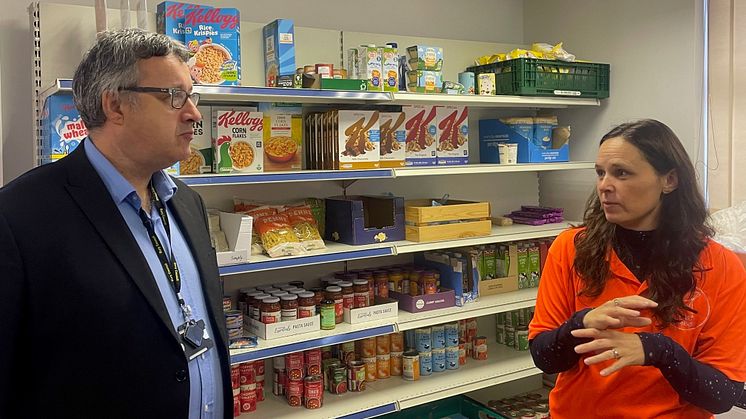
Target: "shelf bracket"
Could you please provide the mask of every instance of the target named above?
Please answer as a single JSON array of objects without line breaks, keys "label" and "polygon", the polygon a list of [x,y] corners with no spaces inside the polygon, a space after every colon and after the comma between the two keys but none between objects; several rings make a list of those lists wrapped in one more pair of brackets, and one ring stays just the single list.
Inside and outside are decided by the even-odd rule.
[{"label": "shelf bracket", "polygon": [[338,183],[343,190],[343,195],[347,197],[347,189],[352,185],[358,181],[357,179],[352,179],[350,180],[342,180],[338,182]]}]

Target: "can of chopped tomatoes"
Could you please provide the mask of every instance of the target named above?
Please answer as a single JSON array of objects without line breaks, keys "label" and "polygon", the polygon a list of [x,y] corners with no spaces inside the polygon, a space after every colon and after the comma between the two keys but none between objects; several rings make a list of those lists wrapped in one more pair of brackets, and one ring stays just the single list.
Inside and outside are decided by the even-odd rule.
[{"label": "can of chopped tomatoes", "polygon": [[321,375],[311,375],[304,378],[304,404],[307,409],[317,409],[321,407],[323,403],[323,381]]}]

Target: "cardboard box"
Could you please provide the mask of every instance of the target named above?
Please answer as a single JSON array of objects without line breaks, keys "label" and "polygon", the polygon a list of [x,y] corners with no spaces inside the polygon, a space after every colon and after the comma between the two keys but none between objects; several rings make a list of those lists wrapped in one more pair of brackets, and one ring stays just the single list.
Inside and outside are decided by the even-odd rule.
[{"label": "cardboard box", "polygon": [[339,166],[339,170],[379,168],[380,162],[380,144],[379,111],[340,110],[335,113],[338,117],[338,127],[337,136]]},{"label": "cardboard box", "polygon": [[424,93],[441,93],[442,84],[442,73],[439,71],[417,70],[412,70],[407,72],[407,92]]},{"label": "cardboard box", "polygon": [[405,120],[404,124],[406,132],[405,162],[406,166],[433,166],[437,164],[437,153],[436,149],[437,129],[437,122],[436,117],[437,111],[437,107],[433,106],[403,106],[402,109],[405,115]]},{"label": "cardboard box", "polygon": [[185,175],[211,173],[212,171],[213,158],[212,135],[211,107],[200,105],[198,109],[202,115],[202,120],[192,123],[193,133],[193,137],[190,146],[191,152],[190,157],[179,162],[179,175]]},{"label": "cardboard box", "polygon": [[534,288],[538,287],[540,278],[540,253],[538,244],[534,243],[531,243],[528,248],[529,272],[529,279],[528,283],[529,287]]},{"label": "cardboard box", "polygon": [[441,287],[441,291],[434,294],[427,294],[415,296],[411,296],[407,294],[390,291],[390,296],[399,301],[399,308],[412,313],[418,313],[432,310],[455,307],[455,297],[454,290],[450,289],[446,289]]},{"label": "cardboard box", "polygon": [[320,331],[320,315],[303,318],[275,323],[270,324],[266,324],[250,317],[248,327],[250,332],[266,340],[270,340],[280,338],[284,338],[307,333]]},{"label": "cardboard box", "polygon": [[320,88],[323,89],[335,90],[358,91],[367,91],[368,85],[368,81],[363,79],[344,79],[322,78],[320,81]]},{"label": "cardboard box", "polygon": [[45,102],[42,115],[42,162],[45,163],[57,161],[72,152],[89,133],[75,106],[72,95],[66,94],[58,94],[48,97]]},{"label": "cardboard box", "polygon": [[382,79],[383,90],[389,92],[398,92],[399,90],[398,86],[399,78],[399,57],[397,48],[387,46],[382,49]]},{"label": "cardboard box", "polygon": [[253,217],[242,214],[219,212],[220,228],[225,233],[227,242],[230,250],[225,252],[216,252],[218,266],[222,266],[249,263],[249,257],[251,246],[252,229]]},{"label": "cardboard box", "polygon": [[437,165],[464,165],[469,163],[469,144],[468,107],[462,106],[444,106],[437,107],[436,116],[437,124],[438,128],[437,133]]},{"label": "cardboard box", "polygon": [[380,167],[385,168],[391,168],[404,167],[405,163],[406,131],[404,127],[405,115],[403,112],[381,112],[380,115]]},{"label": "cardboard box", "polygon": [[264,120],[262,112],[256,112],[246,109],[235,108],[226,110],[213,108],[214,161],[214,173],[247,173],[263,171],[263,125]]},{"label": "cardboard box", "polygon": [[420,70],[441,71],[443,63],[443,51],[442,47],[438,47],[421,45],[416,45],[406,48],[409,56],[409,68],[412,70]]},{"label": "cardboard box", "polygon": [[215,85],[240,85],[241,75],[240,28],[240,15],[238,9],[230,8],[198,8],[188,12],[184,19],[184,42],[188,49],[191,56],[187,63],[193,81],[198,84]]},{"label": "cardboard box", "polygon": [[344,309],[344,321],[351,324],[356,324],[374,321],[378,321],[398,317],[398,301],[394,299],[381,299],[377,298],[376,304],[371,306],[351,309],[347,308]]},{"label": "cardboard box", "polygon": [[396,241],[404,239],[404,199],[400,197],[379,196],[339,196],[327,198],[325,202],[326,210],[326,224],[325,235],[327,240],[355,245],[377,243],[387,241]]},{"label": "cardboard box", "polygon": [[171,1],[165,1],[158,4],[156,8],[156,29],[157,33],[164,34],[177,41],[185,44],[185,18],[187,14],[204,9],[210,9],[213,7],[194,4]]},{"label": "cardboard box", "polygon": [[530,288],[529,281],[529,262],[528,249],[524,245],[520,245],[517,250],[518,278],[518,288],[521,289]]},{"label": "cardboard box", "polygon": [[545,149],[533,143],[533,133],[528,138],[520,134],[516,130],[496,119],[479,120],[480,150],[480,163],[499,163],[498,143],[514,143],[518,144],[518,154],[517,159],[518,163],[564,162],[569,161],[569,144],[565,143],[560,148],[554,149]]},{"label": "cardboard box", "polygon": [[265,60],[265,86],[270,87],[277,87],[277,79],[281,76],[293,76],[296,70],[295,59],[294,28],[293,20],[289,19],[278,19],[263,27],[263,48]]},{"label": "cardboard box", "polygon": [[502,254],[495,256],[503,260],[493,259],[505,267],[503,272],[507,275],[500,277],[491,277],[489,274],[485,275],[480,272],[480,280],[478,283],[478,291],[480,296],[492,295],[514,291],[519,289],[518,282],[518,271],[517,254],[518,246],[512,243],[506,246]]},{"label": "cardboard box", "polygon": [[348,70],[350,78],[360,79],[364,79],[368,81],[367,91],[383,91],[383,78],[382,80],[383,68],[382,58],[383,52],[383,48],[372,46],[361,46],[356,48],[352,48],[348,50]]},{"label": "cardboard box", "polygon": [[301,170],[303,162],[303,132],[302,108],[298,106],[284,106],[284,104],[277,104],[264,102],[259,104],[259,109],[262,113],[264,120],[263,132],[264,172],[277,171],[286,171]]},{"label": "cardboard box", "polygon": [[415,263],[420,264],[428,268],[437,270],[440,274],[440,286],[454,291],[455,305],[462,306],[469,302],[477,301],[478,295],[478,273],[476,268],[477,264],[475,260],[471,261],[461,253],[461,257],[456,257],[454,253],[428,252],[415,256]]}]

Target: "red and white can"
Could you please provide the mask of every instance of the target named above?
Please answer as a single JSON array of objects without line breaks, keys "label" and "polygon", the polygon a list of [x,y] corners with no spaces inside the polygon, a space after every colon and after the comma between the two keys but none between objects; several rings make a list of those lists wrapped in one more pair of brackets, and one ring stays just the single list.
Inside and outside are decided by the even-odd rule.
[{"label": "red and white can", "polygon": [[239,367],[240,380],[239,382],[241,386],[248,384],[252,384],[256,382],[256,378],[254,366],[254,362],[248,362],[244,363],[241,363]]},{"label": "red and white can", "polygon": [[283,369],[274,369],[273,378],[273,395],[280,396],[284,395],[287,378],[286,371]]},{"label": "red and white can", "polygon": [[304,378],[304,404],[307,409],[317,409],[321,407],[323,403],[323,381],[321,375],[312,375]]},{"label": "red and white can", "polygon": [[265,360],[259,360],[254,362],[255,378],[255,380],[258,384],[259,382],[264,383],[265,379]]},{"label": "red and white can", "polygon": [[231,381],[232,389],[238,389],[240,386],[240,367],[237,363],[236,365],[231,365]]},{"label": "red and white can", "polygon": [[264,383],[262,382],[257,382],[256,385],[256,394],[257,402],[259,402],[264,401],[265,397],[264,396]]},{"label": "red and white can", "polygon": [[[251,390],[247,389],[247,390],[242,389],[239,396],[241,405],[241,413],[256,411],[256,405],[257,401],[255,388]],[[248,385],[245,387],[249,387]]]},{"label": "red and white can", "polygon": [[307,376],[321,375],[322,356],[320,347],[314,349],[310,349],[304,352],[305,361],[304,365],[306,373],[306,377]]},{"label": "red and white can", "polygon": [[240,393],[238,394],[240,395],[234,395],[233,398],[233,416],[234,418],[240,416],[241,412]]},{"label": "red and white can", "polygon": [[298,352],[285,355],[285,362],[288,381],[302,381],[304,374],[304,356],[303,352]]},{"label": "red and white can", "polygon": [[304,390],[304,381],[288,381],[285,391],[287,400],[289,405],[293,407],[299,407],[302,405],[302,401]]}]

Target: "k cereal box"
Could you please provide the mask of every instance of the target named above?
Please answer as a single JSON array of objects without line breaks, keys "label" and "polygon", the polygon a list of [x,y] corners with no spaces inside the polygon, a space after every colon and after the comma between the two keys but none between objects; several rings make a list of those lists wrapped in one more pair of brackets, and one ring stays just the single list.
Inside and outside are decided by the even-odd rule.
[{"label": "k cereal box", "polygon": [[380,135],[381,139],[380,146],[380,167],[385,168],[395,168],[405,166],[405,147],[406,131],[404,126],[405,114],[402,112],[380,112]]},{"label": "k cereal box", "polygon": [[56,95],[48,97],[43,108],[42,121],[43,127],[42,162],[46,163],[56,161],[71,153],[88,134],[87,130],[74,104],[72,95]]},{"label": "k cereal box", "polygon": [[436,115],[437,111],[437,107],[433,106],[403,106],[402,109],[405,115],[405,120],[404,124],[406,132],[405,162],[406,166],[425,166],[436,165],[436,147],[437,125]]},{"label": "k cereal box", "polygon": [[240,17],[238,9],[230,8],[203,8],[189,10],[184,19],[184,42],[187,46],[191,56],[187,63],[189,67],[192,79],[195,83],[213,85],[239,85],[241,77],[240,35]]},{"label": "k cereal box", "polygon": [[438,128],[437,133],[437,165],[459,165],[468,164],[469,159],[468,148],[468,108],[463,106],[443,106],[437,108],[436,115]]},{"label": "k cereal box", "polygon": [[214,173],[231,173],[240,172],[244,173],[259,172],[264,171],[263,156],[263,114],[252,109],[222,109],[214,108],[213,112],[214,160]]},{"label": "k cereal box", "polygon": [[266,102],[259,105],[259,110],[263,113],[264,121],[263,139],[264,143],[264,171],[284,171],[301,170],[303,159],[302,134],[303,125],[301,106],[283,106]]},{"label": "k cereal box", "polygon": [[186,15],[197,10],[204,9],[209,9],[212,7],[208,6],[170,1],[165,1],[158,4],[156,10],[156,21],[157,33],[165,34],[171,38],[185,44],[185,19]]},{"label": "k cereal box", "polygon": [[200,121],[192,123],[193,129],[193,137],[190,146],[190,156],[186,159],[181,161],[179,167],[179,174],[184,175],[210,173],[212,172],[213,157],[212,134],[211,107],[199,105],[198,108],[203,117]]},{"label": "k cereal box", "polygon": [[338,129],[337,133],[338,147],[339,169],[364,169],[379,168],[380,157],[379,152],[380,142],[379,119],[379,111],[338,110]]}]

